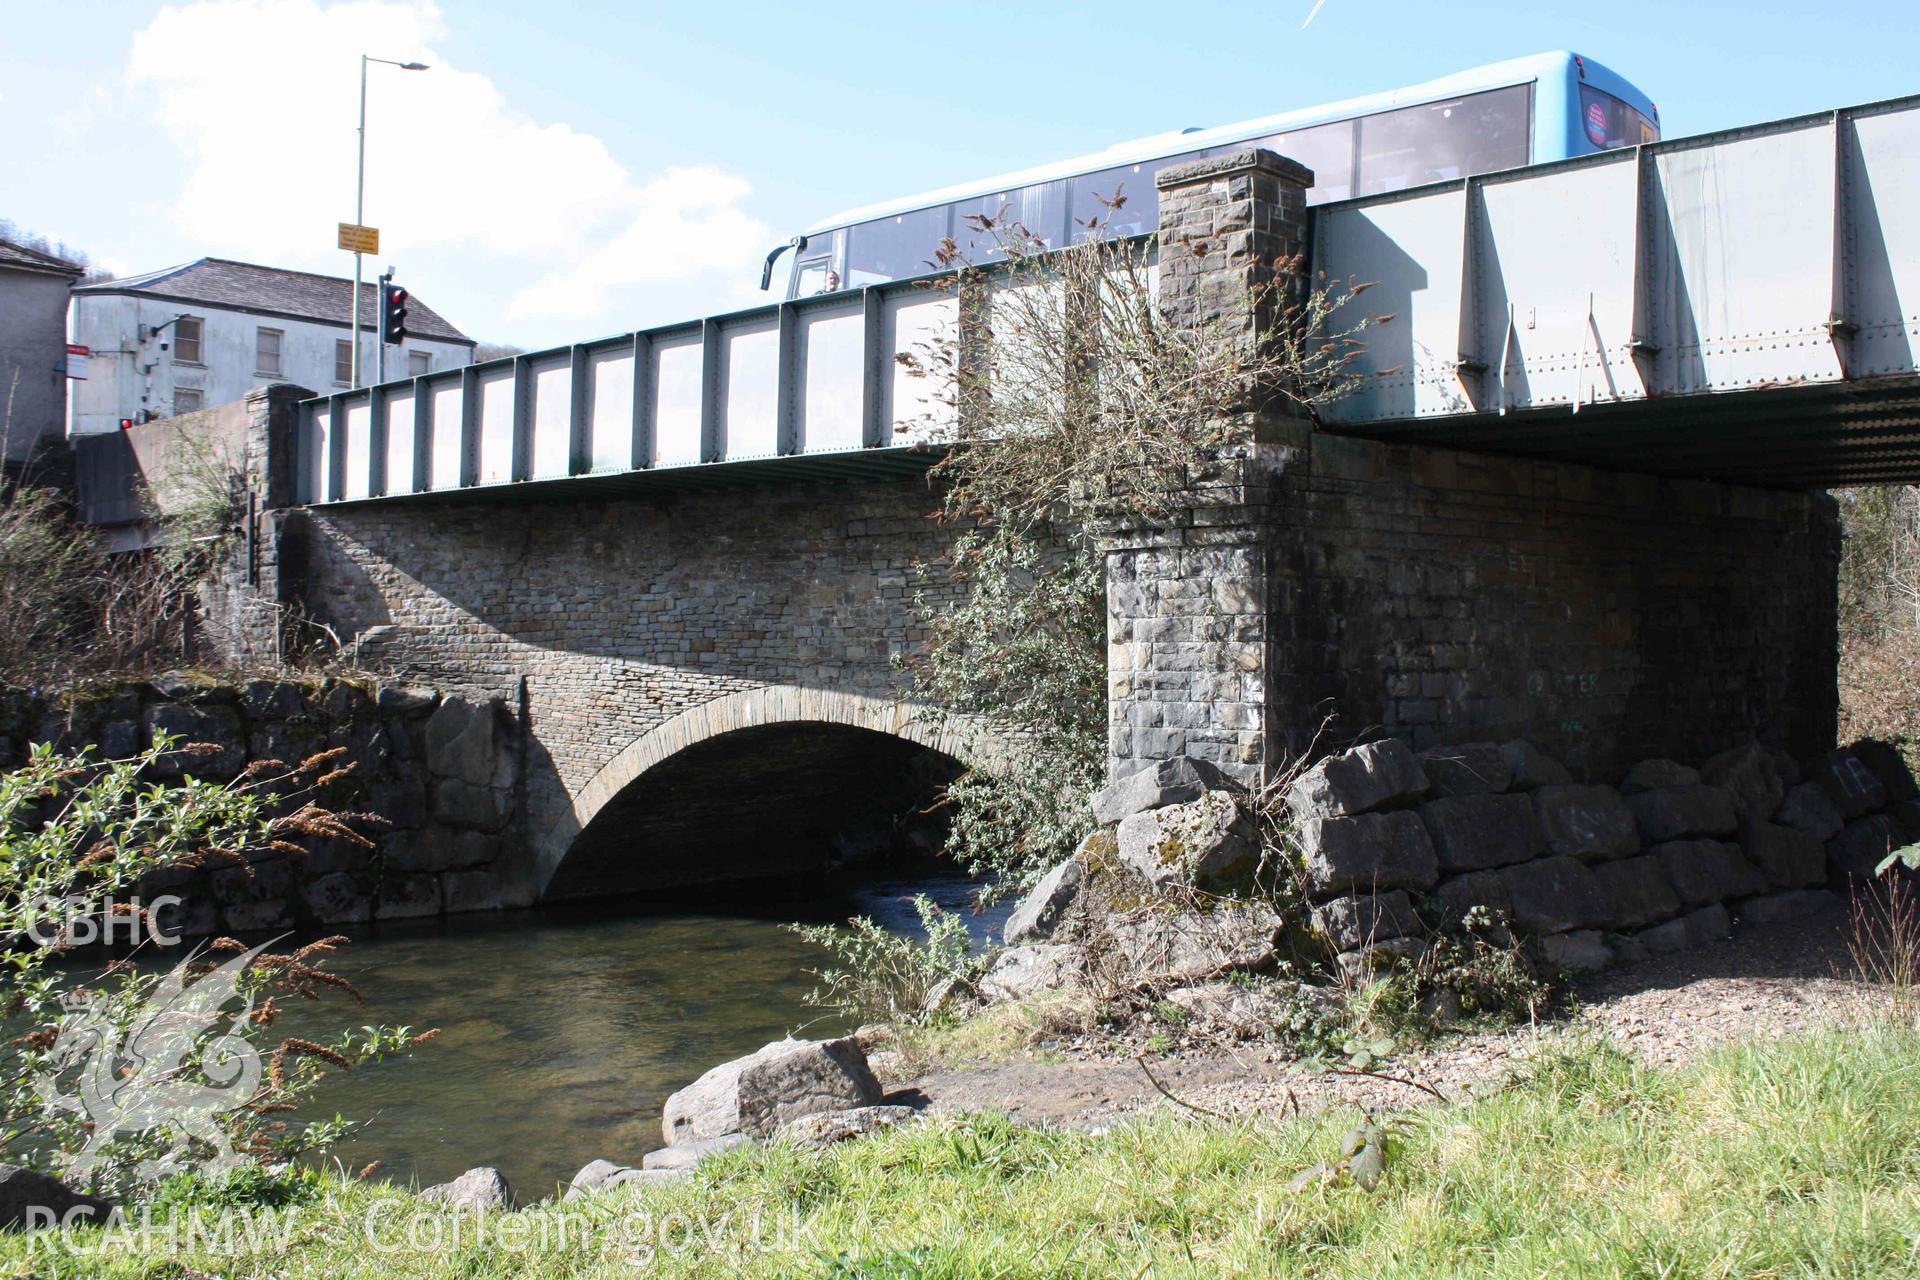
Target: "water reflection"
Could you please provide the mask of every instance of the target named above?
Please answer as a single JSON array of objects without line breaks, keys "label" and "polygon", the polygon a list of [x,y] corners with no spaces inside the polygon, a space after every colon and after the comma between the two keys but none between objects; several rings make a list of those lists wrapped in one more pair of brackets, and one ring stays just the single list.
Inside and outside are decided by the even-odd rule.
[{"label": "water reflection", "polygon": [[[801,900],[792,895],[697,914],[629,903],[357,928],[334,966],[370,996],[364,1019],[441,1029],[441,1036],[409,1057],[329,1080],[315,1099],[317,1114],[343,1113],[373,1122],[337,1152],[350,1170],[377,1158],[386,1176],[432,1183],[483,1163],[501,1168],[524,1200],[538,1198],[596,1156],[632,1163],[659,1143],[659,1113],[665,1098],[709,1067],[786,1034],[823,1035],[842,1029],[802,1003],[823,954],[781,926],[790,921],[827,922],[865,913],[900,933],[918,931],[910,897],[921,891],[952,910],[966,912],[975,885],[943,866]],[[314,1014],[291,1009],[275,1034],[300,1034]],[[998,927],[1007,908],[968,918],[977,935]],[[335,1028],[345,1006],[329,1001]]]}]

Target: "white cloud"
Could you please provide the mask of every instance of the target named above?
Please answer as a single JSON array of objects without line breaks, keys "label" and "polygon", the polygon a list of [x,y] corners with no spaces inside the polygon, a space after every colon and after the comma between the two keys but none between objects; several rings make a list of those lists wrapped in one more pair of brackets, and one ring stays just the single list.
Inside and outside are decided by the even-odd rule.
[{"label": "white cloud", "polygon": [[737,207],[751,189],[745,180],[710,166],[671,168],[635,188],[624,203],[625,228],[563,266],[555,267],[514,298],[509,313],[517,317],[577,314],[580,308],[598,311],[623,286],[655,284],[698,273],[750,267],[770,236],[765,226]]},{"label": "white cloud", "polygon": [[560,122],[542,123],[513,108],[488,76],[449,65],[435,48],[447,25],[430,0],[201,0],[161,12],[135,36],[127,69],[131,85],[147,94],[187,164],[172,212],[180,232],[208,251],[339,272],[334,223],[353,219],[359,54],[431,64],[424,74],[376,64],[369,71],[366,222],[382,228],[382,260],[457,259],[460,272],[523,281],[537,272],[539,284],[516,291],[507,314],[593,323],[621,288],[715,275],[718,288],[751,271],[770,237],[767,228],[740,207],[752,190],[744,179],[704,166],[636,176],[599,138]]}]

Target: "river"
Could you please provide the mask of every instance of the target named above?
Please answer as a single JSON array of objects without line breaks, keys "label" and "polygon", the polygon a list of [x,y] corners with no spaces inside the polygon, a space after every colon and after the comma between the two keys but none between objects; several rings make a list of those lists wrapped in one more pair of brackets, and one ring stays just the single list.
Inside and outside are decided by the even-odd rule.
[{"label": "river", "polygon": [[[642,1153],[660,1145],[660,1111],[665,1098],[707,1069],[787,1034],[820,1036],[846,1029],[803,1002],[827,954],[786,929],[787,922],[836,922],[861,913],[898,932],[918,932],[911,896],[923,892],[951,910],[966,912],[976,884],[949,867],[934,866],[902,878],[851,884],[811,897],[760,898],[715,914],[615,903],[592,908],[557,908],[353,928],[332,966],[369,998],[364,1012],[331,997],[320,1011],[295,1010],[273,1029],[276,1036],[375,1021],[441,1032],[409,1055],[324,1081],[310,1114],[342,1114],[367,1124],[335,1151],[350,1171],[378,1159],[382,1176],[427,1185],[481,1164],[500,1168],[524,1202],[544,1196],[595,1157],[638,1165]],[[977,937],[997,928],[1008,908],[967,917]]]}]

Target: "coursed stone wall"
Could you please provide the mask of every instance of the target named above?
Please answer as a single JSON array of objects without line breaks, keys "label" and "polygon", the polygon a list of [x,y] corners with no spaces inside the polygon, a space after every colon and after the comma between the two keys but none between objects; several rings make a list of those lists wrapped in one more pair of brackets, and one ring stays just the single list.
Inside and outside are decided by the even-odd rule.
[{"label": "coursed stone wall", "polygon": [[1272,705],[1281,751],[1302,751],[1325,710],[1338,710],[1334,741],[1379,726],[1421,748],[1474,736],[1528,738],[1564,761],[1582,778],[1606,781],[1640,759],[1663,755],[1702,760],[1730,743],[1754,739],[1800,758],[1832,745],[1835,732],[1837,514],[1826,495],[1773,491],[1315,435],[1282,476],[1272,505]]},{"label": "coursed stone wall", "polygon": [[300,514],[287,551],[298,559],[306,611],[340,635],[360,664],[476,699],[496,696],[523,714],[535,741],[528,771],[528,829],[535,839],[578,818],[573,800],[619,755],[691,710],[775,688],[894,701],[899,684],[895,663],[923,639],[911,607],[918,563],[938,559],[953,535],[929,517],[939,502],[922,477],[857,484],[748,488],[560,502],[476,499],[452,506],[376,504]]},{"label": "coursed stone wall", "polygon": [[1550,969],[1586,972],[1725,938],[1736,921],[1765,922],[1827,909],[1839,900],[1829,889],[1868,879],[1890,851],[1920,838],[1920,789],[1896,751],[1870,742],[1801,759],[1753,744],[1722,752],[1696,767],[1665,757],[1638,762],[1612,785],[1575,783],[1560,763],[1526,740],[1435,747],[1416,755],[1397,739],[1385,739],[1330,756],[1294,782],[1289,792],[1315,924],[1338,952],[1341,967],[1360,973],[1421,950],[1430,927],[1487,907],[1507,916]]},{"label": "coursed stone wall", "polygon": [[[1249,396],[1245,416],[1250,444],[1191,492],[1187,509],[1157,528],[1115,530],[1109,540],[1109,757],[1112,776],[1186,753],[1250,779],[1307,751],[1387,731],[1418,748],[1472,736],[1525,737],[1556,753],[1582,778],[1606,778],[1647,755],[1703,756],[1749,738],[1800,756],[1831,746],[1835,728],[1837,510],[1831,498],[1332,436]],[[1253,149],[1161,172],[1163,297],[1173,319],[1241,341],[1260,341],[1274,300],[1303,282],[1286,274],[1304,260],[1298,165]]]},{"label": "coursed stone wall", "polygon": [[183,900],[162,923],[186,937],[424,917],[510,905],[502,889],[524,881],[519,799],[524,738],[508,710],[495,700],[473,703],[414,686],[377,687],[343,680],[300,681],[263,679],[234,683],[184,675],[90,684],[58,699],[17,691],[0,691],[0,768],[19,765],[30,742],[53,742],[60,751],[90,747],[107,758],[126,758],[147,749],[159,733],[205,749],[168,753],[152,767],[153,781],[171,783],[186,775],[217,782],[231,782],[257,761],[296,766],[321,752],[338,751],[327,772],[349,769],[317,797],[338,813],[372,812],[385,826],[363,828],[372,844],[287,834],[285,843],[248,851],[244,858],[212,854],[203,865],[158,869],[144,878],[135,895],[145,902],[167,894]]}]

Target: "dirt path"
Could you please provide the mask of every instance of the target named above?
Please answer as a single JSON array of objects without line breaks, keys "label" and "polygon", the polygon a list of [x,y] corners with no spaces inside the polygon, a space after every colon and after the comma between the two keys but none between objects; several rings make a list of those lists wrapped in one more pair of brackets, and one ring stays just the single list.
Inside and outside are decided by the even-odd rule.
[{"label": "dirt path", "polygon": [[[1804,920],[1742,927],[1732,940],[1594,976],[1577,986],[1578,1010],[1571,1016],[1532,1028],[1453,1036],[1397,1057],[1381,1070],[1427,1082],[1451,1097],[1470,1087],[1494,1084],[1545,1039],[1597,1030],[1656,1065],[1678,1065],[1712,1044],[1738,1037],[1786,1035],[1862,1012],[1869,995],[1854,979],[1847,911],[1836,909]],[[908,1083],[938,1111],[1001,1109],[1024,1121],[1095,1129],[1147,1108],[1171,1105],[1153,1088],[1136,1061],[1112,1052],[1070,1047],[1034,1059],[930,1073]],[[1187,1052],[1152,1059],[1153,1073],[1168,1090],[1195,1107],[1226,1113],[1279,1113],[1350,1103],[1392,1108],[1432,1100],[1417,1088],[1374,1080],[1309,1073],[1291,1064],[1277,1047],[1253,1041],[1230,1051]]]}]

